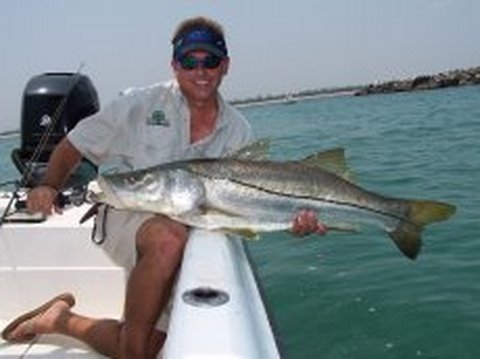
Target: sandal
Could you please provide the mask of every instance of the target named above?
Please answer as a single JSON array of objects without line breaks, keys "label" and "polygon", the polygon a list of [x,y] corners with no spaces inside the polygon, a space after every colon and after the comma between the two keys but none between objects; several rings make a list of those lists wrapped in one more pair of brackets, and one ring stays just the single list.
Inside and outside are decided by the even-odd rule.
[{"label": "sandal", "polygon": [[[1,335],[3,339],[9,342],[13,342],[18,343],[27,342],[35,338],[37,336],[33,332],[34,318],[39,315],[45,312],[54,304],[59,301],[64,301],[69,307],[73,307],[75,304],[75,300],[74,296],[70,293],[62,293],[47,302],[36,308],[19,316],[7,325],[2,332]],[[27,329],[24,335],[19,338],[11,338],[11,334],[16,330],[18,326],[28,321]]]}]

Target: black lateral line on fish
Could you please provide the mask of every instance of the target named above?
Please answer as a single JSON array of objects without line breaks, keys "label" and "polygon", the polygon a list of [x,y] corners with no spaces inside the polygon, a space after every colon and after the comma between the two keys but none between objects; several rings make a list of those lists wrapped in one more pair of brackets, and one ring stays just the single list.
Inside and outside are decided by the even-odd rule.
[{"label": "black lateral line on fish", "polygon": [[290,198],[311,200],[315,201],[316,200],[322,202],[328,203],[341,206],[347,206],[355,208],[361,210],[369,211],[373,213],[393,218],[402,221],[407,222],[417,227],[418,225],[407,218],[372,208],[359,205],[354,203],[338,201],[325,198],[298,195],[287,193],[280,192],[273,190],[268,189],[248,183],[246,183],[236,179],[219,177],[205,175],[204,173],[197,173],[196,171],[189,169],[192,173],[197,175],[206,177],[212,179],[226,179],[236,184],[244,186],[253,189],[266,193]]}]

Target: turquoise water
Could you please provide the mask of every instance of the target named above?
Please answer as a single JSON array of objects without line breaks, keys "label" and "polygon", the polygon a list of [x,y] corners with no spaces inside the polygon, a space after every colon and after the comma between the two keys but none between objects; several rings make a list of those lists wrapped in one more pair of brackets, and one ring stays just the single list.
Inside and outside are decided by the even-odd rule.
[{"label": "turquoise water", "polygon": [[373,190],[396,196],[445,200],[458,206],[457,214],[450,221],[432,225],[424,233],[423,251],[417,260],[413,262],[403,257],[384,234],[373,232],[351,235],[333,235],[299,240],[286,234],[265,235],[263,240],[251,245],[282,341],[287,358],[480,358],[480,308],[480,196],[478,190],[480,179],[480,86],[435,91],[364,97],[347,97],[245,109],[259,136],[271,136],[275,139],[273,149],[276,158],[300,158],[320,149],[341,146],[347,149],[347,160],[359,184]]},{"label": "turquoise water", "polygon": [[[242,109],[252,122],[257,137],[270,137],[272,141],[272,157],[276,159],[297,159],[319,150],[340,146],[346,148],[348,162],[359,184],[372,190],[399,197],[436,199],[451,202],[458,207],[457,213],[450,221],[431,225],[424,233],[423,251],[415,262],[404,258],[384,234],[372,230],[360,234],[316,236],[300,239],[281,233],[263,235],[262,240],[249,244],[259,271],[286,358],[480,358],[480,306],[480,196],[477,189],[480,182],[480,86],[422,92],[364,97],[343,97],[305,101],[287,105],[267,105]],[[19,139],[0,140],[1,183],[16,176],[9,159],[10,150]]]}]

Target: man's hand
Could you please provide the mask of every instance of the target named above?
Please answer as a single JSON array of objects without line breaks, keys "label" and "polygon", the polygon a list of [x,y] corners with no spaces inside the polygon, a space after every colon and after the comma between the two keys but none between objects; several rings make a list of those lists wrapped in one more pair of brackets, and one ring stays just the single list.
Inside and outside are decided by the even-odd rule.
[{"label": "man's hand", "polygon": [[53,210],[57,213],[61,213],[61,209],[56,205],[55,200],[57,196],[58,191],[52,187],[47,185],[41,185],[28,192],[27,197],[27,210],[32,213],[37,213],[39,212],[47,216],[52,214]]},{"label": "man's hand", "polygon": [[61,210],[57,203],[58,190],[67,180],[69,175],[82,158],[82,154],[70,143],[67,137],[64,137],[55,148],[51,155],[48,163],[46,172],[42,180],[43,185],[37,187],[28,192],[27,197],[27,211],[34,213],[41,213],[46,216],[51,215],[54,211],[61,214]]},{"label": "man's hand", "polygon": [[303,236],[308,235],[314,233],[321,235],[325,235],[329,229],[318,220],[316,212],[313,210],[300,210],[295,216],[293,220],[292,231],[295,235],[299,236]]}]

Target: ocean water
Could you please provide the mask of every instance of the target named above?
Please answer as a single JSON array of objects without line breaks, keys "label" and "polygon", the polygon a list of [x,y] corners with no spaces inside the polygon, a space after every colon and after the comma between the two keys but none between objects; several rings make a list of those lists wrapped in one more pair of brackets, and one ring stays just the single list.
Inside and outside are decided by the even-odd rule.
[{"label": "ocean water", "polygon": [[287,358],[480,358],[480,200],[480,86],[367,97],[343,97],[249,108],[243,111],[251,119],[257,136],[273,138],[272,152],[275,158],[300,158],[319,150],[340,146],[346,149],[348,163],[358,184],[375,191],[399,197],[436,199],[451,202],[457,206],[457,213],[451,220],[431,225],[424,232],[423,251],[415,262],[404,258],[385,234],[372,231],[360,234],[315,236],[300,240],[284,233],[264,235],[262,240],[250,245]]},{"label": "ocean water", "polygon": [[[334,359],[339,358],[480,358],[480,310],[480,197],[478,189],[480,176],[480,86],[366,97],[340,97],[302,101],[292,104],[274,104],[243,108],[244,114],[250,119],[257,137],[268,137],[272,140],[271,155],[274,159],[298,159],[320,150],[341,146],[346,149],[347,160],[358,184],[371,190],[398,197],[433,199],[450,202],[457,206],[457,213],[449,221],[433,224],[424,231],[423,251],[415,262],[404,258],[385,234],[371,230],[354,234],[336,234],[298,238],[285,233],[264,234],[262,239],[249,244],[265,293],[285,357]],[[0,184],[17,176],[10,162],[10,151],[19,142],[18,138],[0,139]]]}]

